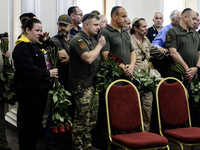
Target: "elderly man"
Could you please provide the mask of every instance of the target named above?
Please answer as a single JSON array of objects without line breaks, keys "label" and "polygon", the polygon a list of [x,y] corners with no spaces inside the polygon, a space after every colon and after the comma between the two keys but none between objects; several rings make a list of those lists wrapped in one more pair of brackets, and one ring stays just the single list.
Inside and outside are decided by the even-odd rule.
[{"label": "elderly man", "polygon": [[107,16],[103,15],[98,16],[100,17],[100,31],[106,26],[108,22],[106,17]]},{"label": "elderly man", "polygon": [[129,17],[127,17],[125,26],[124,27],[124,28],[128,33],[131,27],[131,21]]},{"label": "elderly man", "polygon": [[106,27],[104,26],[106,26],[108,22],[106,17],[107,16],[103,15],[98,16],[100,17],[100,29],[96,35],[93,37],[97,40],[98,35],[100,31],[104,28]]},{"label": "elderly man", "polygon": [[[138,70],[145,70],[146,72],[150,72],[149,63],[150,56],[153,56],[154,58],[161,59],[165,58],[165,54],[158,49],[157,47],[152,45],[149,40],[146,36],[147,32],[147,24],[144,18],[135,18],[133,21],[132,27],[130,31],[131,37],[131,41],[134,51],[135,49],[136,55],[137,57],[135,66],[134,71],[137,73]],[[150,130],[151,116],[152,109],[153,95],[152,93],[142,93],[144,92],[140,93],[141,97],[142,107],[143,114],[144,126],[145,131],[149,131]]]},{"label": "elderly man", "polygon": [[158,47],[161,50],[165,52],[167,52],[167,49],[164,48],[166,37],[165,39],[166,34],[169,29],[174,27],[178,25],[180,22],[181,16],[181,12],[177,10],[174,10],[170,15],[170,17],[171,23],[168,25],[162,28],[162,29],[155,38],[152,42],[153,45]]},{"label": "elderly man", "polygon": [[154,15],[154,16],[153,20],[154,24],[152,27],[148,28],[148,32],[146,36],[149,38],[149,39],[151,43],[160,31],[162,28],[163,20],[163,16],[161,12],[156,12]]},{"label": "elderly man", "polygon": [[[165,43],[166,37],[165,39],[166,34],[169,29],[174,27],[178,25],[176,24],[179,24],[181,17],[181,12],[177,10],[173,10],[175,11],[172,11],[170,15],[171,23],[168,25],[162,28],[161,30],[152,42],[153,45],[158,47],[162,52],[168,53],[168,51],[165,47]],[[162,61],[158,60],[156,60],[153,58],[149,61],[151,61],[156,69],[160,72],[163,77],[167,77],[168,75],[167,69],[166,69],[168,66],[168,61],[167,59],[163,61],[162,59]]]},{"label": "elderly man", "polygon": [[196,12],[197,16],[196,21],[192,29],[195,30],[197,30],[199,26],[200,22],[199,14],[197,13]]}]

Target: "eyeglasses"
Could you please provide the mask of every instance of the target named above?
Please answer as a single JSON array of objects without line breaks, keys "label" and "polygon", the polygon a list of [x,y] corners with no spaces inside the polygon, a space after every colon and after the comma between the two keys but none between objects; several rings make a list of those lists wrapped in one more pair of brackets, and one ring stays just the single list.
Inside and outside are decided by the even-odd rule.
[{"label": "eyeglasses", "polygon": [[81,14],[76,14],[74,15],[79,15],[81,18],[83,16],[82,12]]}]

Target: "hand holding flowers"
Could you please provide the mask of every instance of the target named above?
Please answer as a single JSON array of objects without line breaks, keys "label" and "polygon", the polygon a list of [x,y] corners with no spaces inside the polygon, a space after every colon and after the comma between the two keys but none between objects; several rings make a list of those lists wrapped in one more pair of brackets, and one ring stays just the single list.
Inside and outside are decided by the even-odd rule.
[{"label": "hand holding flowers", "polygon": [[58,70],[56,67],[56,65],[58,57],[58,53],[55,49],[55,47],[51,47],[47,48],[47,53],[49,57],[51,65],[50,76],[53,77],[54,77],[54,82],[55,86],[54,89],[49,91],[49,93],[53,96],[52,113],[53,113],[52,118],[53,124],[51,128],[53,133],[61,133],[66,132],[70,133],[71,131],[72,124],[71,122],[71,118],[68,112],[69,111],[69,107],[71,104],[69,97],[72,95],[67,91],[66,91],[62,85],[58,82]]}]

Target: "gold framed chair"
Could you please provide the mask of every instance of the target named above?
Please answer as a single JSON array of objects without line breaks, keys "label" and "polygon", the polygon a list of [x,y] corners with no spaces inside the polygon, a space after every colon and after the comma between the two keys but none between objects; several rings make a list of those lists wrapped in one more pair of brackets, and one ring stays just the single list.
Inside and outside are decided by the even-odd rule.
[{"label": "gold framed chair", "polygon": [[[105,95],[106,106],[107,120],[108,129],[109,143],[108,149],[111,149],[111,144],[113,144],[118,147],[120,147],[127,150],[132,149],[162,149],[166,148],[169,149],[168,142],[168,140],[164,137],[158,134],[153,133],[149,132],[144,132],[143,121],[140,101],[140,97],[137,88],[130,81],[122,79],[120,79],[111,83],[107,89]],[[115,130],[120,131],[120,134],[118,134],[114,135],[111,131],[111,129],[117,131]],[[140,131],[135,132],[131,132],[136,130],[135,129],[140,129]],[[127,85],[119,85],[119,83],[124,83]]]},{"label": "gold framed chair", "polygon": [[184,85],[177,79],[173,77],[167,77],[159,82],[159,83],[156,90],[156,95],[157,111],[158,115],[159,131],[161,135],[174,142],[178,143],[181,149],[182,150],[184,149],[184,145],[196,145],[200,144],[200,128],[196,127],[192,127],[191,122],[189,107],[188,100],[188,93]]}]

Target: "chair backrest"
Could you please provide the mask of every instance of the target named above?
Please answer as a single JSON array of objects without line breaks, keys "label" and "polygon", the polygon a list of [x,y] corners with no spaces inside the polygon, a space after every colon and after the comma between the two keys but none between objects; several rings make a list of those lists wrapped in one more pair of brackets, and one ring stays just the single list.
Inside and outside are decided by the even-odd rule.
[{"label": "chair backrest", "polygon": [[[106,104],[108,123],[108,128],[110,124],[111,129],[112,128],[118,130],[126,131],[135,129],[141,125],[143,126],[142,118],[141,113],[140,99],[139,94],[137,89],[130,81],[122,79],[120,79],[115,81],[110,84],[106,91],[105,100],[106,98]],[[128,83],[127,85],[123,85],[123,87],[115,84],[120,82],[124,82]]]},{"label": "chair backrest", "polygon": [[[172,77],[168,77],[159,82],[159,83],[156,90],[156,99],[157,103],[158,115],[160,118],[160,120],[161,122],[171,126],[179,126],[184,124],[189,121],[190,126],[191,124],[189,114],[188,100],[188,96],[187,91],[182,83],[177,79]],[[176,82],[169,83],[165,81],[170,81],[168,80],[172,81],[172,80]]]}]

